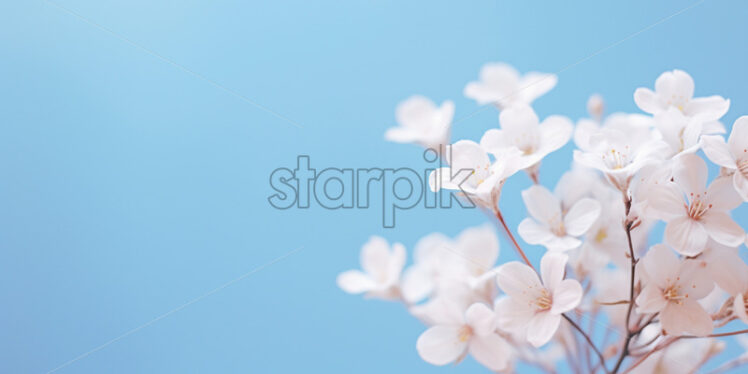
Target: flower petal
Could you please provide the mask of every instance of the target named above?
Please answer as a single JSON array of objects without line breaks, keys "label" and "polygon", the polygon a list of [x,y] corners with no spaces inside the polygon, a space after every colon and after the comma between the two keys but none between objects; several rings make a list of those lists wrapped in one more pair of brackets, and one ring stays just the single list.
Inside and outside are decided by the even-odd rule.
[{"label": "flower petal", "polygon": [[376,287],[376,283],[366,274],[357,270],[349,270],[338,275],[336,282],[339,287],[344,291],[351,294],[357,294],[369,291]]},{"label": "flower petal", "polygon": [[726,114],[730,106],[730,100],[724,98],[720,96],[714,95],[714,96],[695,98],[690,100],[684,109],[684,113],[689,116],[698,116],[705,120],[717,120]]},{"label": "flower petal", "polygon": [[528,266],[517,261],[513,261],[505,264],[498,268],[497,281],[499,287],[509,296],[519,302],[525,302],[529,303],[538,298],[544,288],[534,270]]},{"label": "flower petal", "polygon": [[732,247],[738,247],[745,239],[745,232],[727,213],[711,210],[710,209],[701,219],[705,229],[709,236],[717,242]]},{"label": "flower petal", "polygon": [[733,308],[734,314],[744,323],[748,324],[748,312],[746,309],[746,302],[742,294],[737,294],[734,299]]},{"label": "flower petal", "polygon": [[539,224],[531,218],[527,218],[522,221],[518,227],[518,232],[522,239],[529,244],[542,244],[553,238],[554,234],[549,230],[547,226],[541,225]]},{"label": "flower petal", "polygon": [[548,224],[552,221],[557,219],[560,224],[561,213],[560,202],[547,188],[537,185],[533,185],[533,186],[521,192],[521,194],[527,210],[531,216],[541,223]]},{"label": "flower petal", "polygon": [[600,203],[598,201],[588,198],[583,198],[574,204],[566,214],[564,217],[564,225],[568,234],[572,236],[579,236],[585,233],[599,217],[601,209]]},{"label": "flower petal", "polygon": [[460,326],[452,326],[438,325],[428,329],[419,336],[416,345],[417,350],[422,359],[427,362],[434,365],[445,365],[454,361],[464,353],[467,348],[468,341],[464,339],[460,339]]},{"label": "flower petal", "polygon": [[653,114],[657,113],[662,110],[657,99],[655,92],[647,88],[637,88],[634,93],[634,100],[637,106],[643,111],[648,113]]},{"label": "flower petal", "polygon": [[667,332],[668,335],[677,336],[685,334],[691,334],[697,336],[704,336],[710,334],[713,329],[713,324],[710,316],[696,300],[692,300],[686,299],[679,303],[669,302],[665,308],[661,311],[660,318],[663,330]]},{"label": "flower petal", "polygon": [[572,134],[574,127],[573,123],[568,118],[561,116],[550,116],[543,121],[540,125],[540,148],[537,153],[547,154],[556,150],[564,146],[569,140]]},{"label": "flower petal", "polygon": [[702,149],[708,158],[713,162],[724,167],[734,169],[737,167],[734,159],[729,150],[727,144],[722,136],[716,135],[706,135],[701,137],[702,143]]},{"label": "flower petal", "polygon": [[684,154],[679,159],[674,168],[673,175],[674,180],[686,194],[701,194],[705,191],[708,172],[707,166],[703,159],[696,155],[692,154]]},{"label": "flower petal", "polygon": [[703,218],[698,222],[686,216],[674,219],[667,223],[665,231],[665,242],[673,247],[679,253],[686,256],[696,256],[704,250],[708,237],[705,227],[706,222]]},{"label": "flower petal", "polygon": [[744,201],[748,202],[748,177],[739,172],[735,172],[733,176],[733,185],[735,189],[743,200]]},{"label": "flower petal", "polygon": [[493,333],[496,327],[496,315],[492,309],[482,303],[475,303],[470,306],[465,313],[465,321],[473,330],[476,335],[483,336]]},{"label": "flower petal", "polygon": [[525,328],[534,314],[534,309],[529,303],[521,302],[510,297],[503,297],[496,302],[495,307],[498,327],[503,330],[510,331],[517,331]]},{"label": "flower petal", "polygon": [[[647,196],[647,203],[657,217],[666,220],[684,216],[687,212],[684,208],[684,198],[682,193],[672,182],[665,185],[655,185],[650,187]],[[642,191],[646,193],[648,191]]]},{"label": "flower petal", "polygon": [[553,337],[559,326],[561,318],[560,314],[553,314],[549,312],[541,312],[534,315],[529,324],[527,330],[527,339],[534,347],[539,347],[547,343]]},{"label": "flower petal", "polygon": [[546,289],[553,293],[557,286],[560,284],[564,277],[568,260],[568,256],[560,253],[547,252],[541,259],[541,275],[542,281]]},{"label": "flower petal", "polygon": [[745,159],[748,155],[748,116],[742,116],[737,119],[733,125],[732,131],[727,143],[731,153],[736,159]]},{"label": "flower petal", "polygon": [[668,302],[663,296],[663,291],[656,284],[648,284],[642,289],[641,293],[637,296],[636,301],[637,308],[636,312],[640,314],[647,313],[655,313],[660,311],[666,306]]},{"label": "flower petal", "polygon": [[469,352],[476,361],[494,371],[499,371],[504,370],[508,366],[511,355],[511,346],[505,340],[495,333],[484,336],[476,336],[470,341],[469,348]]},{"label": "flower petal", "polygon": [[676,255],[666,246],[662,244],[658,244],[651,247],[643,259],[642,263],[647,274],[649,281],[661,289],[665,289],[673,279],[675,279],[680,268],[680,261]]},{"label": "flower petal", "polygon": [[551,312],[553,314],[561,314],[576,308],[581,302],[583,295],[583,290],[581,284],[577,281],[573,279],[567,279],[560,282],[560,283],[553,292],[553,298]]}]

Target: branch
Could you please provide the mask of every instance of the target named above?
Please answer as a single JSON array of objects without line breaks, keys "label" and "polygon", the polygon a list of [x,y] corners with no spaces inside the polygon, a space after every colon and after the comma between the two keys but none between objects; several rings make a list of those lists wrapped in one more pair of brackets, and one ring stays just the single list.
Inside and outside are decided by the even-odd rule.
[{"label": "branch", "polygon": [[528,258],[511,232],[503,217],[502,213],[500,211],[495,205],[493,208],[495,215],[504,231],[511,241],[514,246],[516,250],[523,260],[527,265],[535,270],[534,266],[532,264]]},{"label": "branch", "polygon": [[623,199],[625,207],[625,217],[626,221],[625,228],[629,250],[631,269],[630,276],[630,285],[629,300],[625,323],[626,333],[621,353],[612,372],[613,373],[617,373],[626,357],[629,353],[629,345],[632,338],[635,334],[630,328],[630,319],[632,310],[634,303],[635,281],[636,265],[638,261],[635,256],[631,235],[631,231],[633,227],[633,222],[630,222],[628,218],[631,208],[631,199],[624,190],[623,195]]},{"label": "branch", "polygon": [[603,369],[606,373],[611,373],[607,369],[604,364],[605,360],[603,355],[595,345],[589,336],[589,335],[584,332],[578,324],[574,322],[571,318],[564,314],[561,315],[582,335],[595,352],[599,358],[601,365]]}]

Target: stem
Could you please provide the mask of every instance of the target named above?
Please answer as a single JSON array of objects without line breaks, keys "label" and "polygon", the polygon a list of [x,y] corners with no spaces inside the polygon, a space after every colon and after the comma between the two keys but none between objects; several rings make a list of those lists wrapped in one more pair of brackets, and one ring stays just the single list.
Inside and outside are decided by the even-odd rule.
[{"label": "stem", "polygon": [[623,199],[625,207],[625,220],[626,218],[625,228],[629,250],[630,262],[630,283],[629,302],[625,321],[626,335],[620,355],[612,372],[617,374],[624,360],[629,353],[629,345],[632,338],[635,334],[630,330],[630,323],[631,313],[634,305],[635,281],[636,265],[638,261],[635,256],[631,236],[631,232],[633,224],[628,218],[631,208],[632,201],[625,191],[623,193]]},{"label": "stem", "polygon": [[501,225],[504,231],[511,241],[514,246],[516,250],[523,260],[527,265],[535,270],[534,267],[524,252],[511,232],[509,228],[504,219],[502,214],[498,208],[494,207],[494,213],[496,217]]},{"label": "stem", "polygon": [[607,369],[604,364],[605,360],[602,354],[599,350],[595,345],[589,335],[584,332],[579,325],[566,315],[562,314],[563,317],[581,334],[592,348],[599,358],[601,365],[603,369],[606,373],[611,373]]},{"label": "stem", "polygon": [[683,336],[680,338],[688,339],[701,338],[705,338],[709,337],[710,338],[721,337],[732,336],[741,334],[748,333],[748,329],[743,329],[745,330],[740,330],[736,331],[721,333],[707,335],[702,337],[703,336]]}]

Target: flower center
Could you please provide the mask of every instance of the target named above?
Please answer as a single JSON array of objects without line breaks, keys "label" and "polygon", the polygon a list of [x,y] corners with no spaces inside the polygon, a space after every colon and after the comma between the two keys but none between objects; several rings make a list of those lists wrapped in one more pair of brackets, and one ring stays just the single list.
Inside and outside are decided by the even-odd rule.
[{"label": "flower center", "polygon": [[697,194],[697,198],[691,202],[687,209],[689,217],[695,220],[699,220],[712,206],[712,204],[707,204],[702,201]]},{"label": "flower center", "polygon": [[458,332],[458,338],[460,342],[465,342],[469,340],[472,336],[473,334],[473,330],[470,326],[466,325],[463,325]]},{"label": "flower center", "polygon": [[538,307],[538,311],[545,311],[550,309],[552,305],[552,295],[545,289],[541,290],[541,294],[535,301],[536,306]]},{"label": "flower center", "polygon": [[607,232],[604,228],[601,228],[596,234],[594,238],[594,239],[596,243],[600,243],[608,237]]},{"label": "flower center", "polygon": [[630,162],[628,153],[629,149],[629,145],[624,147],[624,152],[622,152],[613,148],[608,152],[602,155],[603,160],[608,167],[614,170],[618,170],[624,168]]},{"label": "flower center", "polygon": [[681,286],[672,286],[663,292],[663,296],[666,300],[674,302],[680,305],[682,304],[684,299],[688,298],[688,294],[682,295],[680,293]]}]

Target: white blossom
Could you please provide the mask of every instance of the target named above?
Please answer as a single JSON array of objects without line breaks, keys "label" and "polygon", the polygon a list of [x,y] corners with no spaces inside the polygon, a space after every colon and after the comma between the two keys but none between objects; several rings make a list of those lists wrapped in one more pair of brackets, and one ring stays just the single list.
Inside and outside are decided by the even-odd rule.
[{"label": "white blossom", "polygon": [[427,148],[437,149],[441,145],[449,144],[450,129],[455,107],[452,101],[445,101],[438,107],[430,100],[422,96],[415,95],[399,104],[396,110],[396,119],[399,126],[388,129],[384,135],[387,140],[400,143],[415,143]]},{"label": "white blossom", "polygon": [[510,65],[503,63],[489,63],[482,67],[480,73],[480,81],[468,83],[464,90],[464,96],[475,100],[481,105],[490,103],[505,108],[519,104],[530,104],[536,99],[551,90],[557,84],[557,77],[552,74],[531,72],[521,75]]}]

